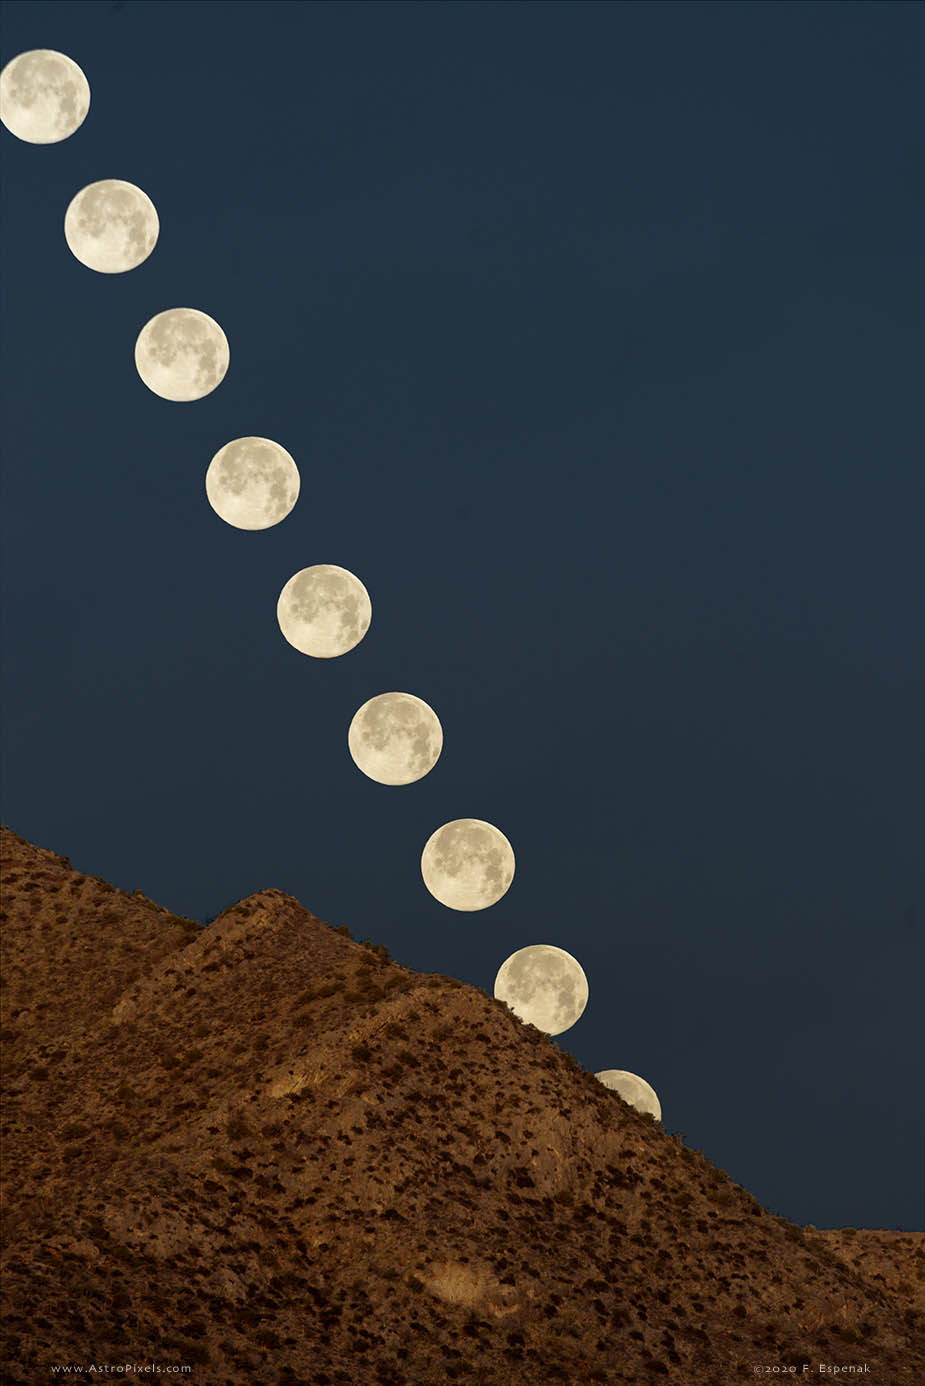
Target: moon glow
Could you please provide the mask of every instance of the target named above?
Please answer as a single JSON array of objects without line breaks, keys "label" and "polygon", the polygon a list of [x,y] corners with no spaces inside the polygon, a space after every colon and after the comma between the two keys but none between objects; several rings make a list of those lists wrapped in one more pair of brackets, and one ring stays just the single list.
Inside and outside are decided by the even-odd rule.
[{"label": "moon glow", "polygon": [[402,692],[388,692],[370,699],[359,708],[352,719],[348,733],[349,751],[358,768],[371,779],[386,785],[403,785],[419,780],[433,768],[442,750],[443,734],[439,720],[427,703],[411,694]]},{"label": "moon glow", "polygon": [[515,867],[514,854],[510,843],[503,833],[491,824],[482,820],[468,818],[448,822],[431,835],[422,853],[421,870],[426,888],[438,901],[450,908],[462,911],[480,910],[493,905],[506,893],[513,879]]},{"label": "moon glow", "polygon": [[246,530],[262,530],[277,524],[291,512],[299,495],[300,478],[297,466],[288,451],[275,441],[261,437],[250,436],[231,440],[213,456],[206,474],[205,486],[209,502],[216,514],[231,526]]},{"label": "moon glow", "polygon": [[159,397],[174,401],[189,401],[199,399],[210,393],[221,383],[228,369],[230,354],[227,338],[218,323],[198,309],[179,307],[161,312],[149,320],[138,335],[134,352],[136,368],[144,384]]},{"label": "moon glow", "polygon": [[661,1108],[659,1100],[654,1090],[644,1079],[630,1072],[621,1070],[605,1070],[594,1074],[605,1086],[617,1092],[622,1099],[642,1112],[650,1114],[657,1120],[661,1121]]},{"label": "moon glow", "polygon": [[55,50],[37,49],[21,53],[9,61],[0,73],[0,121],[13,135],[26,142],[37,144],[56,143],[70,137],[84,121],[90,106],[90,89],[86,78],[79,65],[66,55]]},{"label": "moon glow", "polygon": [[65,238],[72,253],[84,266],[102,273],[121,273],[136,267],[151,255],[159,234],[159,219],[152,201],[140,188],[124,180],[108,179],[89,184],[77,193],[68,206],[64,224]]},{"label": "moon glow", "polygon": [[337,565],[319,564],[300,570],[289,579],[281,591],[277,605],[277,619],[283,635],[292,646],[304,654],[319,658],[337,657],[354,648],[364,636],[371,622],[371,603],[365,586],[355,575]]},{"label": "moon glow", "polygon": [[589,993],[587,979],[581,966],[573,956],[555,945],[530,945],[509,956],[498,971],[494,985],[494,996],[508,1005],[520,1019],[549,1035],[559,1034],[573,1026],[585,1010]]}]

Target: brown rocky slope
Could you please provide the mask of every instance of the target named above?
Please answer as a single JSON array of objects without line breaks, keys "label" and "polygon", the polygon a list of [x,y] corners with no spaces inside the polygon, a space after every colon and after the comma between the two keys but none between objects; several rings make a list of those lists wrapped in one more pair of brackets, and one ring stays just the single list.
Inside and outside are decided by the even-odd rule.
[{"label": "brown rocky slope", "polygon": [[236,1386],[246,1380],[319,1386],[442,1386],[455,1380],[490,1386],[671,1382],[740,1386],[758,1366],[827,1364],[868,1364],[867,1380],[887,1386],[925,1382],[925,1319],[914,1281],[921,1285],[924,1237],[803,1230],[769,1214],[711,1163],[625,1103],[538,1032],[479,989],[395,965],[381,946],[357,943],[277,890],[261,891],[227,910],[206,928],[72,870],[69,862],[3,828],[4,1380],[13,1386],[47,1380],[53,1364],[188,1365],[187,1380]]}]

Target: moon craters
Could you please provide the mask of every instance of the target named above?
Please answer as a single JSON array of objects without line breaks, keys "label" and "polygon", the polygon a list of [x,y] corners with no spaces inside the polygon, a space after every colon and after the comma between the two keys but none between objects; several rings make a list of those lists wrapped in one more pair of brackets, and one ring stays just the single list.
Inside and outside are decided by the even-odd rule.
[{"label": "moon craters", "polygon": [[228,368],[231,353],[224,332],[216,321],[200,310],[186,307],[178,307],[161,312],[149,320],[138,335],[135,347],[135,364],[142,381],[155,394],[172,401],[189,401],[199,399],[210,393],[222,382]]},{"label": "moon craters", "polygon": [[403,785],[419,780],[433,768],[442,750],[443,732],[438,718],[426,702],[412,694],[401,692],[388,692],[369,699],[355,713],[348,730],[348,747],[355,764],[369,778],[386,785]]},{"label": "moon craters", "polygon": [[659,1100],[654,1090],[646,1080],[629,1071],[608,1069],[598,1072],[594,1076],[607,1087],[617,1092],[622,1099],[642,1112],[650,1114],[657,1120],[661,1121],[661,1108]]},{"label": "moon craters", "polygon": [[427,889],[438,901],[450,908],[465,911],[481,910],[494,904],[508,891],[514,875],[515,863],[512,845],[501,831],[488,822],[470,818],[450,821],[432,834],[424,848],[421,860],[421,871]]},{"label": "moon craters", "polygon": [[0,121],[14,136],[28,143],[41,144],[56,143],[68,138],[79,128],[88,113],[90,102],[89,84],[81,68],[68,56],[55,50],[37,49],[21,53],[9,61],[0,73]]},{"label": "moon craters", "polygon": [[355,647],[367,632],[371,621],[371,603],[365,586],[354,574],[337,565],[317,564],[299,571],[288,580],[280,593],[277,605],[277,619],[284,638],[300,652],[318,658],[329,658],[341,655]]},{"label": "moon craters", "polygon": [[68,206],[64,221],[65,238],[72,253],[84,266],[102,273],[122,273],[138,266],[152,253],[159,234],[159,220],[155,207],[145,192],[133,184],[122,180],[106,179],[87,185],[76,194]]},{"label": "moon craters", "polygon": [[262,530],[276,525],[291,512],[299,495],[300,483],[298,468],[287,450],[272,440],[257,436],[248,436],[235,439],[224,445],[214,456],[207,471],[205,484],[208,500],[216,514],[230,525],[244,530]]},{"label": "moon craters", "polygon": [[564,950],[552,945],[539,944],[522,948],[507,958],[499,970],[494,983],[494,996],[507,1004],[521,1020],[550,1035],[558,1034],[570,1028],[579,1019],[587,1004],[589,990],[586,975],[577,960]]}]

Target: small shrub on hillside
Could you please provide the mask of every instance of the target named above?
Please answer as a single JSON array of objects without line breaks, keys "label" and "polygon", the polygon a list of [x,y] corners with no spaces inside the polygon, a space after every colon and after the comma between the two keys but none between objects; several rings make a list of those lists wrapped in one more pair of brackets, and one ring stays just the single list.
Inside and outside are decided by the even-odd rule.
[{"label": "small shrub on hillside", "polygon": [[79,1122],[74,1121],[66,1124],[59,1132],[61,1139],[66,1140],[74,1140],[81,1139],[89,1134],[89,1128],[85,1125]]},{"label": "small shrub on hillside", "polygon": [[208,1365],[211,1361],[211,1353],[206,1343],[185,1343],[175,1339],[161,1339],[161,1347],[170,1349],[177,1353],[183,1362],[195,1363],[199,1365]]}]

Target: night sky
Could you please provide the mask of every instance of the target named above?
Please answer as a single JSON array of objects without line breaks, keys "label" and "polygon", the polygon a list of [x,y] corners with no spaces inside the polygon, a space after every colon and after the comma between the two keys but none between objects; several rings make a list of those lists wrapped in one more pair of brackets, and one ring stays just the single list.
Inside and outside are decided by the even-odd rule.
[{"label": "night sky", "polygon": [[[505,957],[530,943],[555,943],[579,959],[591,986],[585,1015],[554,1041],[589,1069],[628,1068],[655,1086],[665,1122],[779,1215],[821,1226],[924,1228],[921,994],[925,967],[923,554],[925,228],[924,7],[916,4],[250,3],[4,3],[0,65],[28,48],[60,49],[83,67],[93,93],[88,118],[70,140],[38,147],[3,131],[3,822],[83,870],[201,921],[271,885],[419,971],[440,971],[489,991]],[[364,777],[348,755],[347,726],[360,703],[390,689],[416,693],[437,711],[446,740],[435,770],[415,784],[388,788]],[[104,177],[135,182],[156,204],[162,230],[151,258],[126,274],[97,274],[74,259],[63,236],[64,211],[77,190]],[[223,384],[195,403],[159,399],[137,376],[132,350],[146,320],[173,306],[198,307],[222,324],[232,356]],[[276,439],[298,462],[302,495],[280,526],[249,533],[223,523],[205,497],[205,469],[220,446],[243,434]],[[290,575],[317,562],[347,567],[368,587],[374,613],[367,637],[340,659],[310,659],[282,638],[275,603]],[[423,886],[419,855],[437,826],[463,816],[495,823],[517,854],[513,886],[493,908],[468,914],[443,907]]]}]

